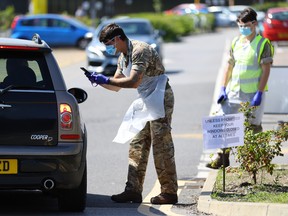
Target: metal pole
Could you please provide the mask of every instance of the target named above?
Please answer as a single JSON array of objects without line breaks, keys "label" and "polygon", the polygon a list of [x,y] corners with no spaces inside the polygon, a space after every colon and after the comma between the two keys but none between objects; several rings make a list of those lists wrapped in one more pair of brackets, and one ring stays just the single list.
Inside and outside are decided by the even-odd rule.
[{"label": "metal pole", "polygon": [[[223,148],[222,151],[222,161],[223,177],[223,192],[225,192],[225,157],[226,149],[228,148]],[[226,124],[224,120],[224,145],[226,145]],[[225,117],[225,114],[223,114],[223,117]]]},{"label": "metal pole", "polygon": [[[223,176],[223,192],[225,192],[225,164],[224,166],[225,162],[225,155],[224,157],[226,150],[226,148],[223,148],[222,151],[223,151],[222,156],[222,162]],[[226,140],[226,135],[225,138]]]}]

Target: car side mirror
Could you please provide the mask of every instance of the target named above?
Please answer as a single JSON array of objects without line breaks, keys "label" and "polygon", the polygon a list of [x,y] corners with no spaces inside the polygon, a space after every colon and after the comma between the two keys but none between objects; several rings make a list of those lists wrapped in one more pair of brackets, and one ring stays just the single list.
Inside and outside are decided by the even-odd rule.
[{"label": "car side mirror", "polygon": [[72,88],[67,91],[74,96],[76,100],[79,104],[85,102],[88,97],[88,96],[87,92],[82,89],[78,88]]}]

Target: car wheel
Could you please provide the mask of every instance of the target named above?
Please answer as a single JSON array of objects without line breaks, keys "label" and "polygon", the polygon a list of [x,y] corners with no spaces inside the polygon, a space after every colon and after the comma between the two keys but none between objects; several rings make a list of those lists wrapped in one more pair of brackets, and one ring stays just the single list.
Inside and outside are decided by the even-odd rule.
[{"label": "car wheel", "polygon": [[58,207],[60,211],[64,211],[83,212],[86,206],[87,183],[87,168],[85,165],[85,169],[83,175],[82,180],[78,188],[67,190],[61,190],[59,191],[58,200]]},{"label": "car wheel", "polygon": [[78,48],[83,49],[83,50],[88,46],[89,42],[87,39],[83,38],[79,39],[79,40],[77,44]]}]

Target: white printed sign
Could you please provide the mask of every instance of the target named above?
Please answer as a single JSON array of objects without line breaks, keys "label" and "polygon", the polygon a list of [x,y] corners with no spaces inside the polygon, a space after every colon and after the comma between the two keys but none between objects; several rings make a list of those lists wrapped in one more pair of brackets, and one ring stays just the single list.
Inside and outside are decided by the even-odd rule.
[{"label": "white printed sign", "polygon": [[204,149],[211,149],[224,148],[244,145],[244,117],[242,112],[237,114],[233,114],[221,116],[207,117],[202,118],[203,137],[204,145]]}]

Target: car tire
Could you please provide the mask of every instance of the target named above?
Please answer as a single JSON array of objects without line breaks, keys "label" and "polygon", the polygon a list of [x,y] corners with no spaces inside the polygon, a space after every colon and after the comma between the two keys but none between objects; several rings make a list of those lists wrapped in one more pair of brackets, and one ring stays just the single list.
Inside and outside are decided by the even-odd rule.
[{"label": "car tire", "polygon": [[77,212],[83,212],[86,206],[87,183],[87,168],[85,164],[85,169],[83,175],[80,185],[76,188],[75,189],[63,190],[59,190],[58,201],[58,207],[60,211]]},{"label": "car tire", "polygon": [[87,39],[83,38],[82,38],[80,39],[79,39],[77,43],[77,47],[83,50],[88,46],[89,42]]}]

